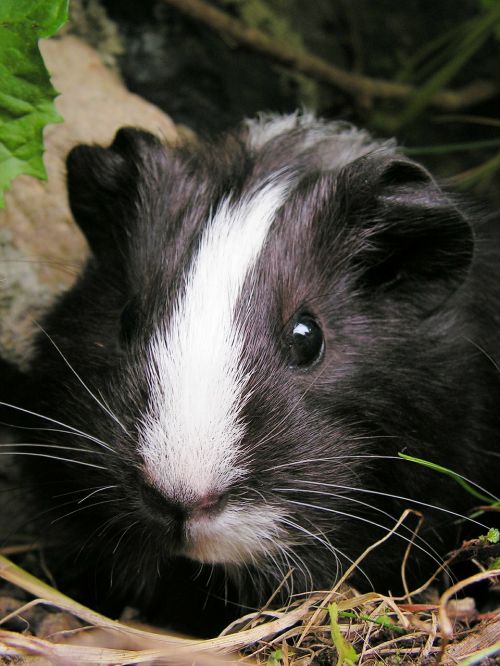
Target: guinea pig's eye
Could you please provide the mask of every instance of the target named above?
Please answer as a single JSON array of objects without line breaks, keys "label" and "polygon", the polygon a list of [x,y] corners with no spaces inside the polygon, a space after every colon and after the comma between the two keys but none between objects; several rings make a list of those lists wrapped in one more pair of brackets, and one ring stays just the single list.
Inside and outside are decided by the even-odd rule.
[{"label": "guinea pig's eye", "polygon": [[137,301],[134,297],[123,307],[120,317],[120,340],[121,344],[126,345],[130,344],[138,328],[140,317],[140,312]]},{"label": "guinea pig's eye", "polygon": [[293,321],[288,339],[288,351],[290,359],[290,366],[302,368],[309,366],[319,360],[323,353],[324,347],[324,340],[322,331],[316,320],[311,315],[303,314]]}]

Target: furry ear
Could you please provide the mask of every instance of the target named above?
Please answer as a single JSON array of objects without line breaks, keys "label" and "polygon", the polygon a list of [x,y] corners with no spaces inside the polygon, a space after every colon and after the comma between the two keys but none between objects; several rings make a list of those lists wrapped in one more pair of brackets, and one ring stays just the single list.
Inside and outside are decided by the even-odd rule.
[{"label": "furry ear", "polygon": [[148,199],[144,194],[158,183],[166,172],[166,149],[158,139],[147,132],[131,128],[123,128],[118,131],[109,149],[98,146],[80,145],[72,149],[67,158],[67,182],[70,206],[75,219],[85,236],[94,255],[98,257],[106,253],[107,248],[118,245],[123,241],[129,227],[143,211],[144,206]]},{"label": "furry ear", "polygon": [[345,219],[357,241],[353,260],[359,271],[359,281],[362,286],[408,302],[427,312],[439,306],[466,278],[473,257],[474,245],[473,231],[465,216],[442,190],[424,167],[404,157],[372,154],[357,160],[345,168],[339,176],[337,194]]}]

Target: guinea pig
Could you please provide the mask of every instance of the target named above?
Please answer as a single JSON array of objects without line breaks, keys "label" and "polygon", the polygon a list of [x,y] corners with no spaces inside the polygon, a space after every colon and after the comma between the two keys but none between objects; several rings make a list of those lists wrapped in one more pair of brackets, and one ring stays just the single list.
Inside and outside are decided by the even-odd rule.
[{"label": "guinea pig", "polygon": [[224,619],[265,602],[282,581],[281,601],[289,595],[331,587],[367,547],[388,534],[405,508],[419,509],[425,516],[424,527],[415,538],[411,519],[357,567],[351,580],[361,589],[398,589],[402,555],[413,540],[407,570],[416,579],[437,568],[440,555],[448,549],[457,518],[478,502],[448,477],[397,456],[401,452],[451,468],[491,494],[497,481],[500,434],[500,315],[498,255],[479,216],[443,191],[425,168],[402,155],[393,141],[380,141],[346,123],[321,121],[309,113],[258,117],[216,141],[167,148],[154,136],[138,129],[122,128],[109,147],[77,146],[67,159],[69,200],[74,218],[87,239],[92,255],[79,279],[42,321],[24,391],[9,411],[32,415],[30,438],[17,446],[33,495],[33,522],[45,540],[63,545],[46,549],[48,564],[62,588],[111,613],[126,601],[148,616],[160,613],[172,625],[205,632],[215,616],[202,611],[207,597],[227,605]]}]

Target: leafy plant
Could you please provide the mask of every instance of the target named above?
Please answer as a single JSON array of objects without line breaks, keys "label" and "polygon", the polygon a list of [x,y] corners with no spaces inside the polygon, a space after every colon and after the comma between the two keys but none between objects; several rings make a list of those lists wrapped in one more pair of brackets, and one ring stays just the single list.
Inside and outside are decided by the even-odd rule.
[{"label": "leafy plant", "polygon": [[38,40],[51,36],[66,22],[68,15],[68,0],[1,0],[0,5],[0,208],[4,206],[3,194],[15,177],[23,173],[43,179],[47,177],[43,160],[43,128],[48,124],[63,121],[52,103],[58,92],[53,88],[38,47]]},{"label": "leafy plant", "polygon": [[278,649],[278,650],[273,651],[268,658],[266,666],[282,666],[282,659],[283,655],[282,650]]},{"label": "leafy plant", "polygon": [[491,528],[486,535],[478,537],[481,538],[479,539],[487,543],[494,544],[498,544],[500,541],[500,532],[499,530],[495,528]]}]

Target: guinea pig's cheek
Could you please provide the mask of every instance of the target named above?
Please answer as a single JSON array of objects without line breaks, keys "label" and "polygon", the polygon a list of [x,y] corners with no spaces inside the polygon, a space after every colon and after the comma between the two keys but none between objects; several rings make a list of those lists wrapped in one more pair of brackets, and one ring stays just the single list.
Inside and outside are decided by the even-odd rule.
[{"label": "guinea pig's cheek", "polygon": [[283,515],[279,510],[266,507],[253,508],[236,506],[227,508],[216,516],[204,515],[195,515],[186,522],[186,545],[182,553],[191,559],[204,563],[241,564],[252,562],[257,558],[262,558],[277,551],[286,544],[285,531],[280,525],[280,519]]}]

